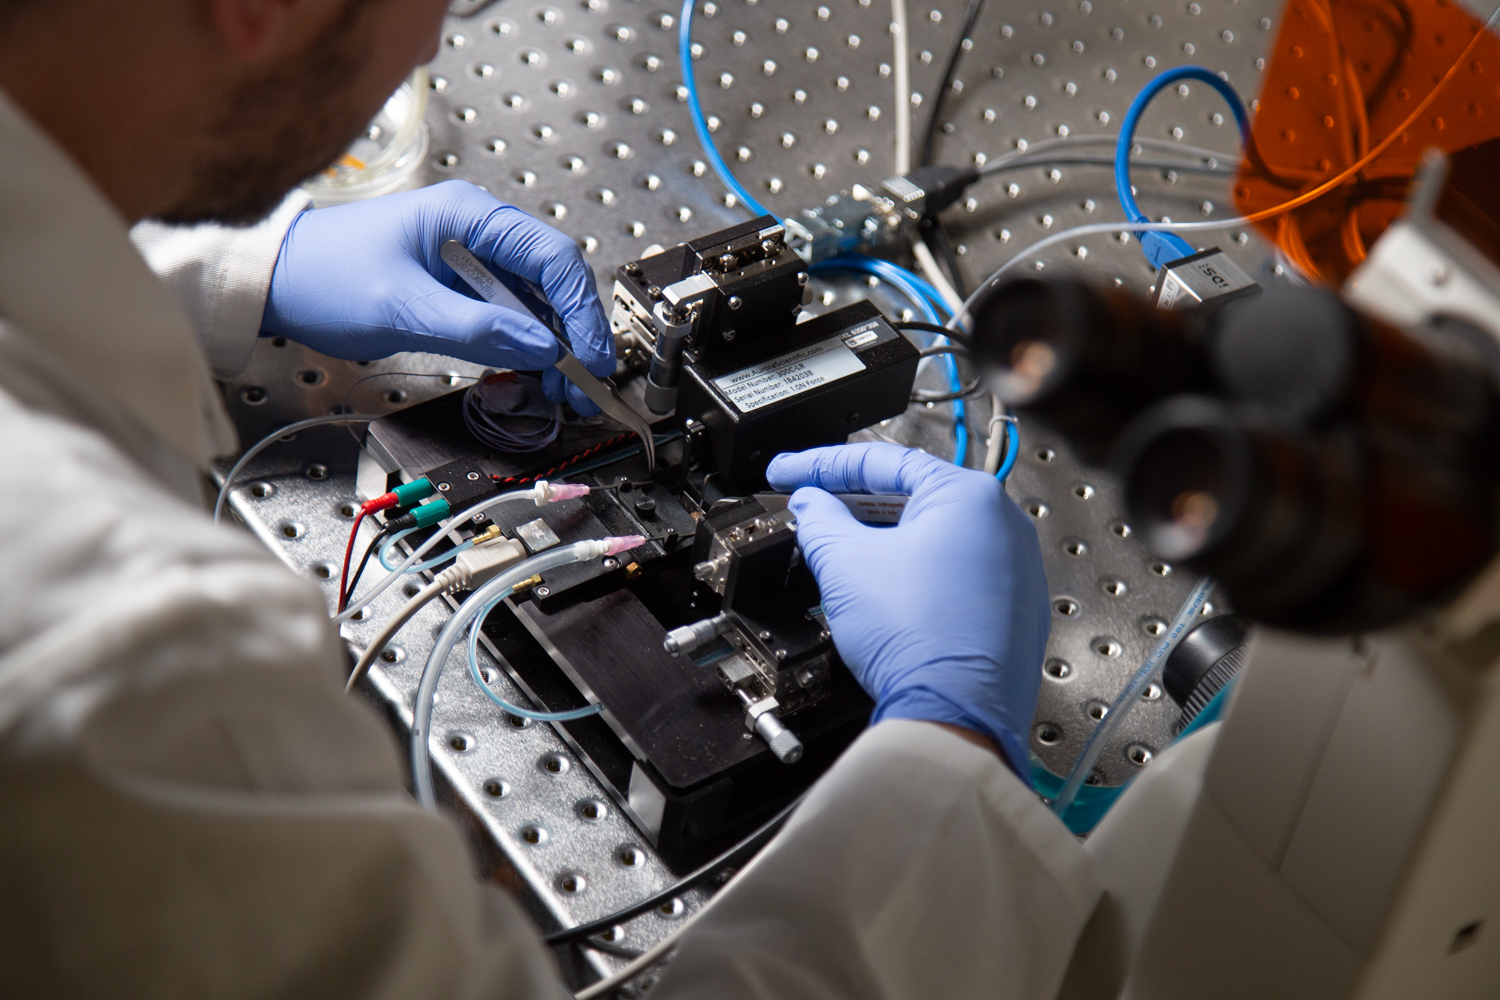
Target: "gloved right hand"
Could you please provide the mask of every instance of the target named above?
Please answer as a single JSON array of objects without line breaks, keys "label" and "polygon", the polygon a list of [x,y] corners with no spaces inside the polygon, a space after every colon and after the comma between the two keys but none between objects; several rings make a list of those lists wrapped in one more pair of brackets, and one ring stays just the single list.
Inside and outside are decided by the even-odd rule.
[{"label": "gloved right hand", "polygon": [[597,414],[598,408],[551,367],[560,353],[552,331],[536,318],[469,297],[462,279],[439,257],[442,244],[450,239],[463,243],[537,316],[548,318],[555,312],[579,361],[596,376],[610,376],[615,370],[613,334],[597,293],[595,276],[576,244],[563,234],[467,182],[451,181],[421,189],[302,213],[286,234],[274,269],[262,323],[263,333],[284,336],[327,355],[348,360],[373,360],[401,351],[431,352],[498,368],[543,370],[547,397],[560,402],[566,386],[568,401],[583,415]]},{"label": "gloved right hand", "polygon": [[[1018,774],[1029,780],[1028,736],[1036,705],[1050,621],[1050,602],[1035,528],[992,475],[956,467],[924,453],[881,443],[862,443],[776,456],[767,470],[771,485],[778,490],[796,489],[789,506],[796,515],[799,545],[819,585],[829,628],[841,657],[876,703],[872,724],[886,718],[918,719],[957,726],[994,738]],[[878,527],[862,524],[830,492],[911,495],[898,526]]]}]

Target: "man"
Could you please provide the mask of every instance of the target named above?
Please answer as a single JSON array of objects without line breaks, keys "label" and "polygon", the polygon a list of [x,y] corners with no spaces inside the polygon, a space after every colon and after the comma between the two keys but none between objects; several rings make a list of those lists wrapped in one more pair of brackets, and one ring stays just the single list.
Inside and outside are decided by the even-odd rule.
[{"label": "man", "polygon": [[[458,294],[436,248],[457,237],[560,312],[577,355],[597,373],[614,365],[592,274],[568,240],[463,183],[315,213],[286,191],[331,160],[415,64],[434,54],[445,0],[0,0],[0,451],[11,493],[0,520],[0,996],[560,996],[553,966],[518,907],[476,879],[457,829],[409,800],[389,732],[339,685],[346,663],[322,598],[240,531],[213,528],[202,509],[203,470],[237,445],[209,373],[233,374],[263,328],[349,359],[423,348],[494,365],[546,368],[556,349],[540,325]],[[782,456],[771,469],[776,485],[795,488],[802,535],[842,655],[877,700],[876,723],[828,774],[765,855],[695,928],[655,992],[665,996],[1051,997],[1099,892],[1089,860],[1019,778],[1049,617],[1035,533],[993,479],[885,445]],[[913,493],[904,524],[884,531],[860,526],[821,488]],[[127,235],[135,222],[256,224],[244,230],[140,228],[136,238],[183,304],[149,270]]]}]

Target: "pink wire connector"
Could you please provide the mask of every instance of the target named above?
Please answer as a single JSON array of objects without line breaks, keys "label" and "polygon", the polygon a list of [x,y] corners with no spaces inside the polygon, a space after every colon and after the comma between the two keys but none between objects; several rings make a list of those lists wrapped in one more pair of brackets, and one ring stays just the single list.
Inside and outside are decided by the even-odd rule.
[{"label": "pink wire connector", "polygon": [[631,550],[645,544],[648,539],[640,535],[631,535],[627,536],[615,536],[601,540],[608,544],[605,555],[614,555]]},{"label": "pink wire connector", "polygon": [[538,480],[533,487],[533,497],[537,506],[544,506],[549,503],[581,497],[590,493],[590,486],[583,484],[549,483],[545,480]]}]

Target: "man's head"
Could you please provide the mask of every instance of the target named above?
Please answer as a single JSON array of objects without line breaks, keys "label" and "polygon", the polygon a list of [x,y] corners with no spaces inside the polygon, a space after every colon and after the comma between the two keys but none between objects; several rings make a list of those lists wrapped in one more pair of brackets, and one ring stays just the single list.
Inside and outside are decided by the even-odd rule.
[{"label": "man's head", "polygon": [[135,0],[0,0],[0,87],[71,153],[130,221],[149,216],[173,222],[251,223],[270,211],[293,186],[329,165],[372,117],[413,67],[434,55],[446,0]]}]

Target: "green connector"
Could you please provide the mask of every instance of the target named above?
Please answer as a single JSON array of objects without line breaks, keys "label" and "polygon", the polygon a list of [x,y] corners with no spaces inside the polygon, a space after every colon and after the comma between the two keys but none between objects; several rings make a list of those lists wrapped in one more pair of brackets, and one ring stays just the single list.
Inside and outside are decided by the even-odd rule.
[{"label": "green connector", "polygon": [[439,498],[414,509],[410,513],[416,520],[417,528],[423,528],[433,525],[446,518],[451,514],[451,507],[445,499]]},{"label": "green connector", "polygon": [[398,507],[407,508],[428,498],[435,492],[434,486],[427,478],[423,477],[411,482],[397,486],[392,492],[398,497]]}]

